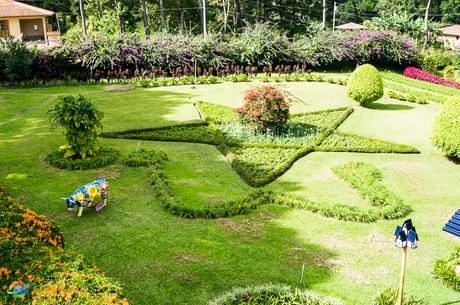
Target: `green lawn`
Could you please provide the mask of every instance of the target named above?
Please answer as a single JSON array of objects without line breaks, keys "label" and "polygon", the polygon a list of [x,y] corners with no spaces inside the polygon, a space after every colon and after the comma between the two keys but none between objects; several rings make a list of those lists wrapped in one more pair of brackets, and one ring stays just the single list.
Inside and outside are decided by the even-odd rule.
[{"label": "green lawn", "polygon": [[[203,101],[234,107],[241,103],[243,92],[255,83],[225,83],[214,85],[203,85],[134,90],[129,92],[105,92],[98,86],[0,90],[0,184],[29,207],[50,217],[63,228],[67,244],[81,252],[110,276],[122,284],[131,304],[205,304],[211,298],[233,287],[271,282],[298,285],[302,263],[306,264],[303,287],[341,298],[348,304],[370,304],[377,292],[388,286],[396,287],[399,279],[400,250],[394,247],[392,234],[396,225],[404,220],[380,221],[370,224],[345,222],[304,211],[275,206],[264,206],[249,214],[223,219],[185,219],[173,216],[159,207],[149,183],[146,168],[126,168],[119,162],[106,168],[72,172],[49,167],[43,160],[47,153],[64,142],[63,135],[49,130],[46,113],[56,95],[81,93],[91,98],[104,113],[104,132],[163,126],[200,120],[191,102]],[[369,162],[383,172],[383,183],[413,207],[412,217],[420,236],[420,248],[410,252],[407,279],[407,291],[425,298],[428,304],[460,304],[460,295],[437,282],[431,275],[432,263],[458,244],[458,240],[440,230],[460,203],[460,166],[444,158],[430,143],[431,125],[439,108],[438,104],[419,105],[387,99],[381,100],[370,109],[358,107],[346,97],[346,88],[338,85],[306,83],[283,83],[287,90],[303,101],[291,106],[294,113],[348,106],[355,107],[354,113],[339,127],[341,131],[413,146],[422,152],[416,155],[340,153],[314,152],[297,161],[291,169],[265,188],[300,195],[319,202],[340,202],[360,206],[365,204],[359,193],[333,173],[332,167],[352,161]],[[167,153],[170,160],[165,169],[174,190],[184,204],[202,205],[242,198],[255,190],[243,182],[215,146],[202,144],[156,142],[116,139],[100,139],[103,144],[112,145],[125,154],[137,147],[161,149]],[[86,210],[80,219],[68,211],[62,198],[70,194],[79,186],[102,175],[110,181],[109,207],[98,214],[92,210]]]}]

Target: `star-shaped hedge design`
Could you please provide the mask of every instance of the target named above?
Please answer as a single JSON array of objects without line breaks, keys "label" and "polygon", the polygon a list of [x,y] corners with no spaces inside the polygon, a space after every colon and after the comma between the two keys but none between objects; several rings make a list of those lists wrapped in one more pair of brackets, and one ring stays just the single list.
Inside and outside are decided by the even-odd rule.
[{"label": "star-shaped hedge design", "polygon": [[299,159],[314,151],[333,152],[398,153],[420,153],[417,149],[413,147],[342,132],[336,130],[353,112],[353,108],[337,108],[291,115],[290,119],[283,132],[275,136],[270,133],[255,135],[248,129],[241,125],[234,110],[229,107],[203,102],[194,104],[203,121],[155,128],[130,130],[103,134],[104,137],[158,141],[167,141],[201,143],[214,145],[226,156],[233,168],[247,184],[256,187],[260,187],[268,184],[283,174]]}]

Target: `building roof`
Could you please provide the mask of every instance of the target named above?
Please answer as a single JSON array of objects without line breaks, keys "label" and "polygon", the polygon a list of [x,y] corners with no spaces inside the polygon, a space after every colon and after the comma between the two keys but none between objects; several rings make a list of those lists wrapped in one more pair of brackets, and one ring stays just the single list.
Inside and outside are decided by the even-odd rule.
[{"label": "building roof", "polygon": [[47,16],[53,16],[54,12],[44,9],[36,7],[23,3],[11,0],[0,0],[0,18],[23,17]]},{"label": "building roof", "polygon": [[360,24],[354,23],[355,22],[351,22],[349,23],[343,24],[336,27],[336,29],[343,30],[355,30],[366,29],[366,27]]},{"label": "building roof", "polygon": [[447,35],[460,36],[460,25],[453,25],[451,26],[445,27],[440,29],[443,35]]}]

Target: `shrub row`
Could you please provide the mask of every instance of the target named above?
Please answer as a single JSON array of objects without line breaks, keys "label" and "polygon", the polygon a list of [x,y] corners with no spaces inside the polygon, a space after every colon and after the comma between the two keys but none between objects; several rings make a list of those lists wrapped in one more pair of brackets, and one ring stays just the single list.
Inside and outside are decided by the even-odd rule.
[{"label": "shrub row", "polygon": [[341,301],[327,297],[323,297],[313,292],[296,288],[283,284],[267,284],[263,285],[253,286],[235,288],[230,291],[223,294],[208,302],[208,305],[231,305],[250,304],[257,305],[280,304],[317,305],[343,305]]},{"label": "shrub row", "polygon": [[176,35],[158,35],[146,41],[140,37],[125,35],[117,37],[97,36],[87,37],[79,43],[68,44],[45,50],[35,50],[22,56],[21,62],[12,69],[4,63],[14,59],[14,48],[18,47],[10,44],[0,46],[0,58],[9,59],[0,62],[0,80],[12,80],[11,72],[30,71],[20,77],[14,77],[15,80],[28,79],[61,79],[70,78],[83,80],[94,79],[124,79],[132,77],[174,76],[193,75],[196,71],[198,75],[212,74],[221,76],[236,73],[245,73],[264,70],[268,73],[283,71],[305,70],[309,67],[320,67],[342,65],[354,65],[368,62],[394,66],[414,64],[419,60],[416,46],[409,38],[390,32],[371,32],[365,31],[336,34],[321,32],[297,37],[292,41],[283,33],[277,31],[265,24],[260,24],[240,34],[232,36],[229,41],[222,42],[216,37],[209,36],[206,41],[202,38]]},{"label": "shrub row", "polygon": [[45,159],[49,164],[53,166],[61,169],[74,170],[80,170],[98,168],[108,165],[114,162],[118,159],[119,155],[119,151],[115,149],[108,147],[101,147],[97,149],[95,156],[88,157],[84,159],[76,158],[68,158],[64,157],[64,152],[56,150],[48,154]]},{"label": "shrub row", "polygon": [[187,124],[145,129],[133,130],[120,132],[106,133],[101,136],[107,137],[129,139],[137,139],[155,141],[187,142],[196,143],[214,144],[217,145],[221,140],[221,135],[219,131],[211,126],[201,123],[197,124],[193,123],[191,124]]},{"label": "shrub row", "polygon": [[450,80],[445,79],[427,72],[414,67],[408,67],[403,71],[404,75],[410,78],[416,79],[424,81],[431,83],[442,85],[455,88],[460,90],[460,83]]},{"label": "shrub row", "polygon": [[432,142],[437,147],[447,156],[456,159],[460,159],[460,96],[452,97],[442,105],[439,115],[436,117],[433,128]]},{"label": "shrub row", "polygon": [[141,148],[130,152],[122,159],[122,163],[127,166],[132,167],[146,166],[157,163],[167,160],[167,156],[164,152],[156,150],[148,150]]},{"label": "shrub row", "polygon": [[408,102],[412,103],[421,104],[428,104],[426,98],[421,97],[412,95],[410,94],[404,94],[399,92],[393,91],[389,90],[391,91],[388,91],[387,96],[390,98]]},{"label": "shrub row", "polygon": [[[80,255],[64,248],[63,239],[63,234],[57,226],[43,215],[39,215],[22,205],[6,194],[5,190],[0,187],[0,252],[2,253],[0,271],[0,303],[7,304],[39,304],[43,305],[60,304],[85,304],[104,305],[109,304],[128,305],[128,301],[121,296],[121,287],[104,276],[96,267],[88,265]],[[26,284],[33,283],[33,285],[24,298],[14,298],[5,291],[12,282],[20,280]]]},{"label": "shrub row", "polygon": [[400,85],[391,81],[384,81],[384,87],[388,89],[400,92],[404,92],[407,94],[414,96],[419,99],[427,99],[434,102],[439,103],[444,103],[447,99],[448,97],[444,95],[438,94],[423,90],[424,89],[415,89],[408,86],[402,85]]},{"label": "shrub row", "polygon": [[460,247],[456,247],[450,254],[447,258],[438,260],[435,262],[433,272],[435,277],[448,287],[453,289],[456,291],[460,292],[460,277],[457,275],[455,270],[456,266],[460,265]]},{"label": "shrub row", "polygon": [[317,151],[340,152],[349,152],[372,153],[420,153],[417,149],[413,147],[401,144],[397,144],[389,142],[357,135],[334,131],[331,135],[324,140],[321,144],[314,149]]}]

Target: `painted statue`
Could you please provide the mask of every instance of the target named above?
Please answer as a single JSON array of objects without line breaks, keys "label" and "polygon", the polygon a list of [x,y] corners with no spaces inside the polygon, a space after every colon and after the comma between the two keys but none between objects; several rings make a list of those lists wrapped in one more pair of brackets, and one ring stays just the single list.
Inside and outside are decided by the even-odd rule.
[{"label": "painted statue", "polygon": [[74,206],[77,205],[78,207],[78,218],[82,215],[83,208],[87,207],[91,207],[98,199],[102,199],[104,201],[96,206],[96,210],[99,211],[107,205],[107,195],[109,186],[108,181],[104,178],[100,178],[79,188],[72,193],[68,198],[65,198],[67,206],[69,210],[73,210]]}]

